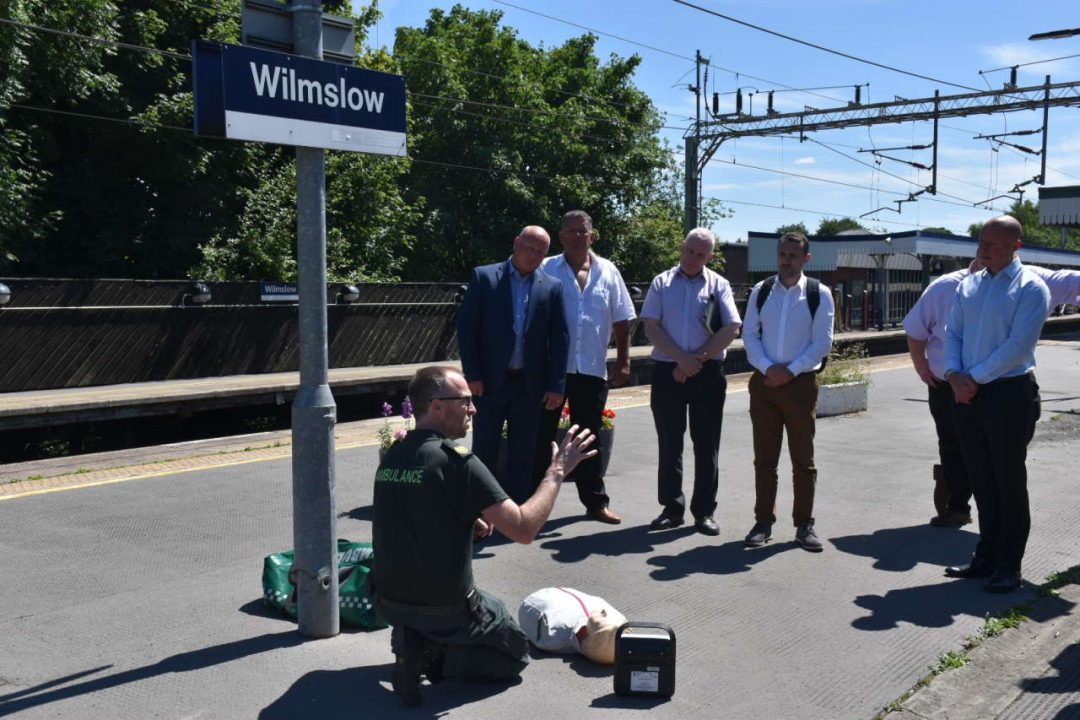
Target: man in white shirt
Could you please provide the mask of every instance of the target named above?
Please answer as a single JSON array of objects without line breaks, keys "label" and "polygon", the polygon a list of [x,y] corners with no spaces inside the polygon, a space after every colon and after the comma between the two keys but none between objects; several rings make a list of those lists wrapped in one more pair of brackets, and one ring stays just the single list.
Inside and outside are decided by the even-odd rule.
[{"label": "man in white shirt", "polygon": [[813,512],[817,473],[814,461],[814,434],[818,391],[815,373],[829,354],[832,345],[834,305],[829,289],[801,272],[810,259],[809,242],[804,233],[792,232],[781,236],[777,248],[778,274],[755,286],[748,301],[743,336],[748,361],[756,369],[749,383],[750,407],[755,458],[755,524],[743,542],[749,547],[760,547],[770,541],[772,526],[776,521],[777,469],[785,428],[793,471],[793,515],[797,543],[810,552],[821,552],[824,546],[815,530]]},{"label": "man in white shirt", "polygon": [[[630,323],[636,316],[628,290],[619,271],[613,263],[595,254],[591,249],[596,237],[590,216],[582,210],[573,210],[563,216],[559,237],[563,250],[562,255],[546,258],[540,269],[561,282],[563,307],[569,338],[565,396],[569,404],[570,422],[599,435],[608,394],[607,351],[609,340],[614,334],[617,354],[610,385],[617,387],[627,383],[630,375]],[[575,472],[578,494],[588,517],[609,524],[619,524],[622,520],[610,507],[598,455],[582,463]],[[545,410],[540,429],[536,468],[541,477],[550,461],[550,444],[555,435],[562,409],[561,405],[553,410]]]}]

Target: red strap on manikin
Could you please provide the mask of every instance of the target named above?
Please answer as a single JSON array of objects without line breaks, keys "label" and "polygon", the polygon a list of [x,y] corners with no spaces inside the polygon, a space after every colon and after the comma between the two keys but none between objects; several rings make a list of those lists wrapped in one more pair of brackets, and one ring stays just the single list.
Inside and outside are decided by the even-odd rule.
[{"label": "red strap on manikin", "polygon": [[[566,588],[558,587],[557,589],[566,593],[575,599],[581,607],[587,618],[590,614],[588,608],[580,597]],[[579,628],[575,634],[579,642],[584,640],[588,634],[588,628],[586,624]]]}]

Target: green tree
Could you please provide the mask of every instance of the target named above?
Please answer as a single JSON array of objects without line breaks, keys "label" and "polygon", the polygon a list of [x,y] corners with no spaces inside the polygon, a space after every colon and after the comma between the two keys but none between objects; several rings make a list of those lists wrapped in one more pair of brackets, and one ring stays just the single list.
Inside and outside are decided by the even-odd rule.
[{"label": "green tree", "polygon": [[820,236],[830,236],[846,230],[859,230],[868,232],[857,220],[845,217],[846,218],[823,218],[819,224],[818,228],[815,235]]},{"label": "green tree", "polygon": [[[192,36],[235,41],[238,31],[239,0],[219,4],[185,3],[181,6],[162,0],[59,0],[29,1],[18,4],[26,22],[87,37],[62,36],[30,29],[18,33],[12,55],[26,58],[16,65],[14,107],[3,106],[10,129],[22,142],[22,158],[33,182],[17,215],[8,214],[0,231],[11,240],[7,248],[19,258],[13,270],[21,275],[173,277],[181,275],[198,256],[197,244],[239,216],[243,171],[252,148],[193,138],[191,131],[190,61],[186,57]],[[117,43],[153,49],[143,52]]]},{"label": "green tree", "polygon": [[463,279],[472,266],[508,257],[512,239],[525,224],[540,224],[554,231],[563,211],[580,207],[590,213],[600,234],[597,251],[615,257],[638,257],[642,245],[634,219],[647,219],[652,231],[668,217],[658,200],[669,153],[656,137],[662,119],[647,96],[631,84],[640,59],[636,56],[599,62],[594,52],[596,36],[585,35],[550,48],[533,47],[501,23],[501,12],[476,12],[457,6],[448,12],[433,10],[424,28],[398,28],[393,52],[407,79],[410,95],[410,154],[416,161],[402,181],[410,204],[423,199],[431,231],[419,240],[407,264],[409,279]]},{"label": "green tree", "polygon": [[947,228],[941,227],[927,227],[923,228],[923,232],[935,233],[945,235],[955,235],[952,231]]},{"label": "green tree", "polygon": [[110,39],[117,37],[115,4],[102,0],[67,0],[52,2],[25,0],[0,0],[0,16],[23,25],[0,24],[0,201],[0,269],[6,270],[26,248],[43,245],[60,216],[56,209],[39,207],[37,203],[53,177],[45,161],[60,151],[49,139],[47,127],[53,119],[28,107],[68,109],[94,95],[112,97],[117,83],[116,77],[106,67],[110,51],[107,45],[85,43],[72,38],[46,34],[26,26],[62,27],[78,33]]},{"label": "green tree", "polygon": [[779,236],[789,232],[799,232],[808,235],[810,234],[803,221],[791,224],[783,225],[777,228],[776,232]]}]

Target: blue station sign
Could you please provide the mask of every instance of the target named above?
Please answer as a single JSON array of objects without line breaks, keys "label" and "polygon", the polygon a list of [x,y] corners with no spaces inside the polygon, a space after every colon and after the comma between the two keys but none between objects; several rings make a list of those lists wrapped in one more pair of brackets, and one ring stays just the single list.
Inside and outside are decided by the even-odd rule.
[{"label": "blue station sign", "polygon": [[405,83],[402,76],[248,47],[197,40],[193,42],[195,114],[195,131],[197,135],[329,149],[406,156],[406,116]]}]

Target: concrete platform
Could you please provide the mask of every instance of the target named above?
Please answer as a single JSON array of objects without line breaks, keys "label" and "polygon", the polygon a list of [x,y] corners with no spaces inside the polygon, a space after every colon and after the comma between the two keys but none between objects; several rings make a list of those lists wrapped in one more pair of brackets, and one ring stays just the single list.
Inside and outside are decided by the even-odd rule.
[{"label": "concrete platform", "polygon": [[[262,556],[291,546],[290,460],[286,457],[115,477],[109,482],[0,495],[0,548],[6,581],[0,585],[0,714],[26,718],[142,718],[625,717],[648,711],[661,718],[871,718],[923,678],[942,653],[958,649],[988,615],[1034,599],[1029,588],[1008,597],[986,595],[977,582],[946,580],[941,569],[968,557],[976,537],[972,529],[945,530],[929,527],[935,443],[923,387],[902,357],[874,372],[868,413],[818,421],[816,519],[827,548],[818,556],[793,544],[794,529],[781,521],[767,547],[744,551],[740,541],[752,523],[753,471],[747,396],[735,381],[727,394],[721,454],[719,538],[706,538],[686,529],[650,534],[646,524],[659,511],[655,498],[656,434],[642,396],[619,409],[608,493],[625,523],[614,527],[586,521],[573,491],[564,491],[548,524],[532,547],[492,540],[479,547],[474,566],[478,583],[513,607],[538,587],[564,584],[604,597],[631,619],[666,622],[676,630],[679,648],[676,691],[671,701],[626,699],[613,695],[611,669],[575,656],[537,654],[518,685],[424,687],[424,706],[402,711],[389,688],[389,631],[347,632],[328,640],[304,641],[291,622],[268,613],[262,604],[259,580]],[[1045,410],[1028,457],[1034,522],[1024,572],[1032,583],[1076,564],[1080,543],[1080,505],[1074,464],[1080,439],[1080,339],[1042,342],[1037,354]],[[1061,621],[1062,642],[1047,644],[1024,677],[1032,681],[1004,707],[965,717],[1070,717],[1080,699],[1075,669],[1075,622]],[[377,462],[376,447],[360,443],[339,452],[337,470],[338,535],[357,540],[370,540],[372,478]],[[957,697],[946,692],[919,708],[914,700],[931,697],[925,688],[906,704],[911,717],[954,717]],[[1071,617],[1077,596],[1064,594],[1039,622]],[[783,518],[790,510],[790,486],[782,482],[778,507]],[[1021,704],[1051,698],[1050,714]],[[969,684],[952,692],[968,695],[989,691]],[[1012,632],[1044,632],[1033,624]],[[943,689],[945,674],[928,686]]]}]

